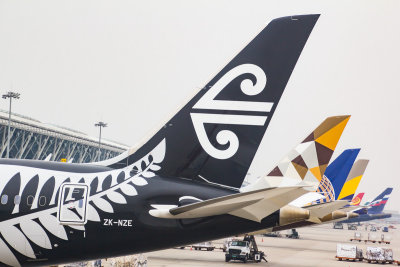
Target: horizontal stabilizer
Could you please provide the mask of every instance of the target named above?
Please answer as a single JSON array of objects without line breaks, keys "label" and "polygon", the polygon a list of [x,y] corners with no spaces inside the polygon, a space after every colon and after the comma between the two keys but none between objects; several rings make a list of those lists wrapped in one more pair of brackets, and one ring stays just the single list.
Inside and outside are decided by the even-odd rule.
[{"label": "horizontal stabilizer", "polygon": [[308,192],[304,186],[292,186],[290,187],[266,188],[258,190],[234,194],[207,200],[179,207],[171,207],[171,205],[153,205],[153,209],[148,212],[153,216],[159,218],[180,219],[186,219],[197,218],[227,214],[233,215],[239,217],[254,221],[261,222],[261,220],[300,196]]},{"label": "horizontal stabilizer", "polygon": [[289,205],[297,207],[302,207],[307,206],[311,203],[313,202],[321,199],[325,197],[324,196],[318,193],[314,192],[310,192],[308,193],[303,195],[297,199],[291,202]]},{"label": "horizontal stabilizer", "polygon": [[342,208],[348,204],[350,202],[346,201],[338,200],[339,201],[335,201],[324,203],[318,204],[305,208],[308,209],[310,211],[311,215],[311,217],[323,218],[324,216]]}]

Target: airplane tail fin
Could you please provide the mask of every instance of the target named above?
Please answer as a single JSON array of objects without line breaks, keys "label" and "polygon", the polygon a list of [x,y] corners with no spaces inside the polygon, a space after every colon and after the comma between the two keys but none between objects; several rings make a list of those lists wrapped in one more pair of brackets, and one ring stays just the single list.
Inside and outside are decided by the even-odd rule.
[{"label": "airplane tail fin", "polygon": [[344,129],[350,117],[347,115],[345,116],[336,116],[327,118],[302,142],[297,146],[282,160],[278,164],[267,176],[274,177],[284,177],[287,183],[295,184],[301,181],[315,185],[319,184],[323,176],[334,151]]},{"label": "airplane tail fin", "polygon": [[160,144],[165,145],[165,156],[160,164],[160,169],[154,172],[160,175],[168,177],[180,177],[195,180],[203,180],[214,183],[239,188],[243,181],[285,88],[298,59],[314,26],[320,15],[302,15],[274,19],[235,57],[203,88],[170,119],[162,125],[161,129],[138,149],[132,149],[113,159],[96,163],[114,168],[121,168],[132,164],[139,160]]},{"label": "airplane tail fin", "polygon": [[386,205],[391,193],[392,193],[393,188],[387,188],[379,195],[369,204],[371,208],[368,209],[368,214],[379,214],[383,212],[385,205]]},{"label": "airplane tail fin", "polygon": [[325,196],[323,199],[317,200],[317,203],[321,203],[333,201],[338,200],[339,195],[351,170],[356,158],[359,153],[360,149],[348,149],[343,152],[328,166],[316,192],[317,192]]},{"label": "airplane tail fin", "polygon": [[362,200],[364,195],[364,193],[359,193],[358,195],[353,198],[351,202],[351,206],[360,206]]},{"label": "airplane tail fin", "polygon": [[337,199],[340,200],[352,200],[355,193],[362,178],[367,166],[369,162],[369,160],[361,159],[356,161],[351,169],[349,174]]}]

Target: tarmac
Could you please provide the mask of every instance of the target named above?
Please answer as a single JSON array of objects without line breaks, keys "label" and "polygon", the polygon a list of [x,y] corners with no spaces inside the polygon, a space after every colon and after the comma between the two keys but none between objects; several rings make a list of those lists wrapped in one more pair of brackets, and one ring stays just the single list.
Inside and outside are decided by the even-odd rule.
[{"label": "tarmac", "polygon": [[[284,237],[285,231],[281,232],[282,237],[269,237],[257,236],[256,238],[259,249],[265,252],[268,263],[264,262],[258,263],[249,262],[245,264],[238,261],[225,262],[225,256],[221,249],[217,249],[213,251],[198,251],[187,247],[184,249],[170,249],[146,253],[148,266],[155,267],[189,266],[194,267],[217,266],[233,266],[248,265],[281,267],[300,266],[371,266],[371,264],[364,262],[339,261],[335,258],[336,254],[336,246],[338,243],[347,244],[354,244],[363,249],[364,255],[368,246],[392,248],[395,260],[400,260],[400,229],[389,229],[389,233],[383,233],[380,229],[376,232],[372,232],[379,237],[383,234],[390,239],[391,244],[385,244],[357,242],[351,242],[349,239],[354,237],[354,233],[358,232],[362,233],[363,238],[367,238],[369,231],[365,231],[364,226],[358,227],[358,230],[347,230],[347,225],[344,225],[344,229],[333,229],[333,224],[329,224],[297,229],[300,235],[300,239],[291,239]],[[222,247],[224,239],[213,241],[216,248]]]},{"label": "tarmac", "polygon": [[[292,239],[285,237],[286,231],[281,231],[281,237],[267,237],[260,235],[255,237],[260,251],[266,253],[267,262],[262,261],[261,263],[249,262],[245,263],[238,261],[225,262],[225,253],[221,250],[225,239],[216,240],[211,243],[217,248],[213,251],[199,250],[191,249],[190,245],[183,249],[177,248],[158,251],[142,254],[104,260],[102,260],[102,266],[106,267],[133,266],[146,266],[146,264],[136,264],[139,262],[143,263],[147,262],[147,266],[152,267],[182,267],[239,266],[267,266],[276,267],[319,266],[328,267],[332,266],[353,267],[372,266],[365,261],[360,262],[344,261],[339,261],[335,258],[337,244],[355,244],[359,248],[363,249],[364,258],[367,246],[374,247],[384,247],[393,249],[394,260],[400,260],[400,224],[394,225],[399,229],[389,229],[389,233],[384,233],[380,229],[376,232],[365,231],[365,226],[358,226],[358,230],[348,230],[344,223],[344,229],[333,229],[333,223],[297,229],[300,239]],[[363,239],[368,239],[368,232],[379,238],[384,234],[386,240],[390,241],[390,244],[383,244],[368,242],[349,241],[354,237],[356,232],[361,234]],[[377,226],[387,226],[387,224],[383,224],[373,223]],[[94,266],[93,261],[84,266]],[[69,264],[63,266],[78,266],[80,265]]]}]

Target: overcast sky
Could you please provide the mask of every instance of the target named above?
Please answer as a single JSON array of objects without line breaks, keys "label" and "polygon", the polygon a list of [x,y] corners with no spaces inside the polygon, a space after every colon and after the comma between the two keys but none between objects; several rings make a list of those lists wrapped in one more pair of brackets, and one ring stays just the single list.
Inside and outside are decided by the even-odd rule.
[{"label": "overcast sky", "polygon": [[[11,90],[21,92],[21,98],[13,106],[13,111],[47,122],[79,130],[97,137],[98,131],[93,124],[101,119],[110,125],[103,132],[103,137],[130,145],[137,143],[197,90],[203,86],[248,42],[274,18],[288,15],[317,13],[322,14],[295,68],[250,170],[251,176],[256,177],[265,174],[292,148],[328,116],[348,114],[352,116],[333,157],[348,148],[362,148],[359,158],[366,158],[371,160],[358,191],[367,193],[364,200],[370,200],[388,186],[394,186],[393,196],[387,205],[387,209],[396,209],[400,199],[397,170],[399,165],[400,138],[400,92],[400,22],[399,17],[400,1],[264,1],[217,1],[213,0],[185,1],[0,1],[0,93]],[[8,102],[1,100],[0,108],[8,110]]]}]

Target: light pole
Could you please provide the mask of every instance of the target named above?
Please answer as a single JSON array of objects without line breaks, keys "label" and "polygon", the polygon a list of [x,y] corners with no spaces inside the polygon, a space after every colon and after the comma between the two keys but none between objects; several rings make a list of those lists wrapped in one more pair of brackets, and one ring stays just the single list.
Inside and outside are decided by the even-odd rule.
[{"label": "light pole", "polygon": [[10,102],[9,103],[9,111],[8,128],[8,133],[7,150],[7,158],[9,158],[10,146],[10,130],[11,114],[12,100],[13,98],[18,99],[20,98],[20,94],[18,93],[12,92],[10,91],[5,94],[2,95],[2,98],[5,99],[9,98]]},{"label": "light pole", "polygon": [[99,154],[98,158],[100,159],[101,152],[100,148],[101,150],[101,131],[103,126],[104,128],[107,127],[107,123],[105,123],[101,121],[95,124],[96,127],[99,127],[99,141],[98,156]]}]

